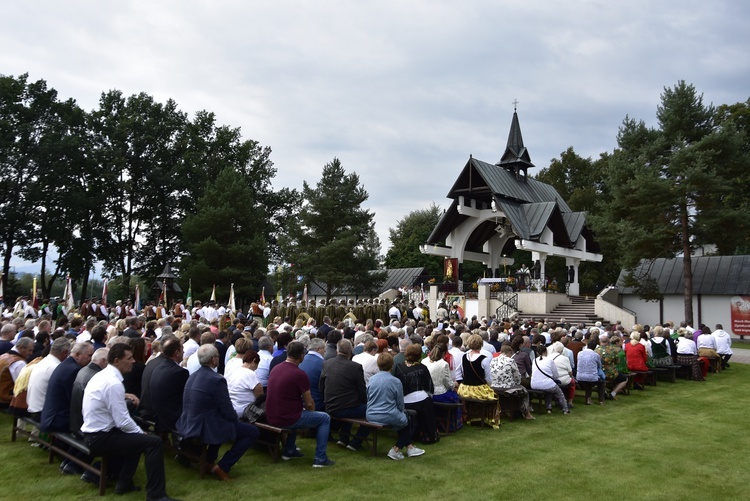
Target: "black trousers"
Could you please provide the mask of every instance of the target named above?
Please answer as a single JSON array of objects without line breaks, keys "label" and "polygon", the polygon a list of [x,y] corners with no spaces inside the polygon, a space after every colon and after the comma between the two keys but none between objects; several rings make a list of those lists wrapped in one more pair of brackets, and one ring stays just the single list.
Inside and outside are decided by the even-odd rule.
[{"label": "black trousers", "polygon": [[93,454],[97,455],[104,454],[110,456],[122,458],[122,464],[117,484],[119,488],[126,489],[133,486],[133,478],[139,462],[141,453],[145,454],[145,466],[147,477],[147,498],[158,499],[166,496],[165,483],[165,474],[161,438],[153,435],[134,433],[126,433],[114,427],[111,431],[84,434],[84,439]]}]

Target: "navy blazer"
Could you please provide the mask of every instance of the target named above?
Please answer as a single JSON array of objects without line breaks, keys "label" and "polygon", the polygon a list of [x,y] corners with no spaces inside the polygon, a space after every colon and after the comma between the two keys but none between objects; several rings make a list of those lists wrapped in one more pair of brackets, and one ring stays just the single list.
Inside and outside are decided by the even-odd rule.
[{"label": "navy blazer", "polygon": [[234,440],[236,436],[236,426],[233,424],[239,421],[230,399],[226,379],[206,366],[201,366],[197,371],[190,375],[184,389],[183,402],[183,412],[177,423],[177,431],[184,438],[199,438],[203,443],[212,444],[220,444]]},{"label": "navy blazer", "polygon": [[[156,424],[155,428],[157,432],[172,431],[176,429],[176,424],[182,413],[184,389],[189,375],[187,369],[180,367],[175,361],[165,358],[162,362],[156,366],[151,374],[149,382],[149,389],[150,407],[155,419]],[[147,364],[147,368],[156,361],[156,359]]]},{"label": "navy blazer", "polygon": [[68,432],[70,428],[70,414],[72,390],[77,374],[81,368],[73,357],[68,357],[55,368],[50,377],[44,404],[41,415],[41,431],[55,431]]}]

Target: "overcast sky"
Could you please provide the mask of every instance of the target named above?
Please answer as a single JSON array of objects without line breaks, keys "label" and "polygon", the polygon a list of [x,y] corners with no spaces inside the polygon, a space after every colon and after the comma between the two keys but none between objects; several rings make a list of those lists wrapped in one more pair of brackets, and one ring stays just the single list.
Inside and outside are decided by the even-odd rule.
[{"label": "overcast sky", "polygon": [[497,163],[504,150],[516,98],[523,137],[537,172],[571,145],[581,155],[595,157],[614,148],[617,129],[627,114],[655,126],[655,111],[663,88],[684,80],[695,85],[707,103],[722,104],[747,100],[750,95],[750,2],[701,0],[481,1],[221,1],[118,1],[4,1],[0,7],[0,74],[17,76],[28,71],[31,80],[44,79],[65,99],[72,97],[87,110],[95,109],[101,92],[119,88],[126,96],[144,91],[162,102],[172,97],[190,116],[203,109],[215,112],[219,123],[242,128],[243,136],[272,148],[272,159],[278,171],[274,186],[300,188],[304,179],[314,186],[325,164],[338,156],[347,172],[355,171],[371,197],[365,206],[373,210],[384,253],[390,245],[387,231],[412,210],[427,208],[432,202],[447,208],[446,194],[471,154],[486,162]]}]

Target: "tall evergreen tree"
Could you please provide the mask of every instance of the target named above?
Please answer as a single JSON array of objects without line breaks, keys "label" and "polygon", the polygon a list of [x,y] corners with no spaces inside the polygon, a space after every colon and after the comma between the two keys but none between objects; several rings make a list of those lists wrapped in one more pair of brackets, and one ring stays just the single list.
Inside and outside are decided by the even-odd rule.
[{"label": "tall evergreen tree", "polygon": [[[743,212],[724,203],[733,190],[733,179],[746,169],[746,160],[741,151],[741,137],[734,128],[716,126],[713,106],[705,105],[693,86],[681,81],[672,88],[665,88],[657,109],[658,129],[647,128],[644,123],[626,117],[618,135],[618,147],[607,164],[605,175],[611,194],[605,201],[602,212],[591,219],[598,238],[617,250],[624,267],[631,269],[643,258],[673,257],[681,253],[684,266],[684,288],[685,320],[692,322],[692,251],[699,246],[715,243],[720,253],[732,252],[743,238],[746,216]],[[654,292],[647,277],[631,277],[649,292]]]},{"label": "tall evergreen tree", "polygon": [[195,213],[187,216],[181,226],[182,234],[188,252],[180,264],[182,279],[192,279],[193,292],[196,297],[208,299],[213,283],[228,295],[231,282],[235,287],[235,293],[238,297],[255,298],[268,271],[268,254],[266,242],[267,216],[262,205],[258,204],[251,180],[245,175],[228,166],[218,174],[208,185],[203,196],[197,201]]},{"label": "tall evergreen tree", "polygon": [[368,198],[368,194],[362,186],[356,173],[347,174],[338,159],[334,159],[323,168],[322,176],[314,189],[304,181],[302,193],[303,203],[297,219],[288,221],[287,232],[281,240],[282,252],[286,262],[293,266],[296,275],[304,277],[305,282],[315,281],[325,286],[327,299],[331,298],[334,290],[348,287],[355,291],[372,291],[384,278],[384,273],[370,273],[372,262],[363,252],[371,230],[374,214],[361,206]]}]

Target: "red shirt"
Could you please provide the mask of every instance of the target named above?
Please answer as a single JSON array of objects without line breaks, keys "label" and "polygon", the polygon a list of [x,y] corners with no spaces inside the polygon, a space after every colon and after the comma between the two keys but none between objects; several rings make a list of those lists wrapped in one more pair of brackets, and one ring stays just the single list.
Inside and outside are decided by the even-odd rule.
[{"label": "red shirt", "polygon": [[266,394],[266,415],[268,423],[273,426],[284,427],[292,425],[298,421],[301,416],[303,408],[302,394],[310,390],[310,383],[307,374],[291,362],[286,361],[274,367],[269,376]]}]

